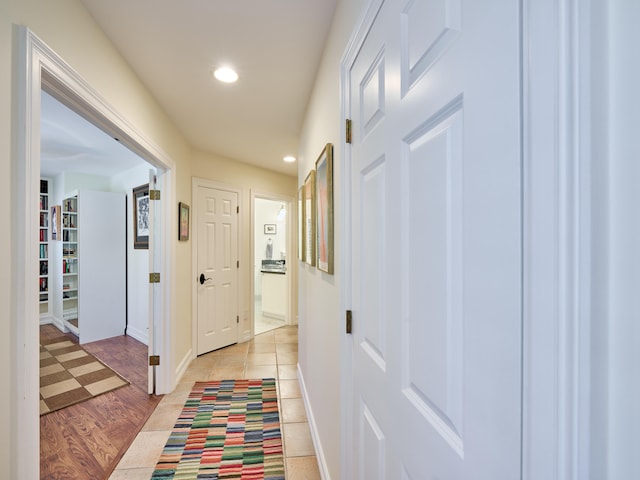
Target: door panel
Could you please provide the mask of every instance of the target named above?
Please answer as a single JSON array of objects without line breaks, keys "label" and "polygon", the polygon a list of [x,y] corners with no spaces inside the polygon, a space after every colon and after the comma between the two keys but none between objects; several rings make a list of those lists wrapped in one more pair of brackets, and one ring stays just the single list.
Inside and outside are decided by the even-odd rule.
[{"label": "door panel", "polygon": [[197,308],[198,330],[197,351],[198,355],[236,343],[238,338],[238,271],[237,267],[238,251],[238,227],[237,210],[238,200],[237,193],[198,185],[197,243],[198,255],[197,261],[199,278],[203,274],[203,281],[198,280]]},{"label": "door panel", "polygon": [[520,478],[521,361],[521,253],[519,65],[519,5],[490,0],[486,2],[451,0],[386,0],[381,7],[349,71],[350,91],[349,108],[353,126],[350,176],[352,307],[353,312],[352,389],[354,447],[358,457],[351,467],[352,478],[473,479]]}]

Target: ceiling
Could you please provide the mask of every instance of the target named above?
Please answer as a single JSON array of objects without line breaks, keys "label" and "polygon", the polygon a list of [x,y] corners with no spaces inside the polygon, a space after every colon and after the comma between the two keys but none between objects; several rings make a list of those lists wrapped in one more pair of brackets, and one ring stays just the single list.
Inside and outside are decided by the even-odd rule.
[{"label": "ceiling", "polygon": [[[91,0],[81,1],[190,144],[200,150],[294,176],[298,165],[282,161],[286,155],[297,155],[300,129],[337,0]],[[85,121],[45,95],[43,99],[42,169],[74,165],[89,168],[89,157],[109,158],[112,163],[115,154],[103,148],[124,148],[105,134],[105,143],[75,121]],[[239,80],[234,84],[223,84],[212,78],[212,69],[222,65],[231,65],[239,73]],[[98,161],[105,170],[109,162]]]}]

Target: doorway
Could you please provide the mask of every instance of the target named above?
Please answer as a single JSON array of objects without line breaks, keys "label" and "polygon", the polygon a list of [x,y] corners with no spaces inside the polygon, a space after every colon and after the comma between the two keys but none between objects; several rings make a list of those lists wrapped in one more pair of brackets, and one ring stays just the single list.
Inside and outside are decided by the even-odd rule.
[{"label": "doorway", "polygon": [[[16,132],[15,179],[12,202],[15,206],[13,213],[17,227],[14,231],[16,248],[12,273],[18,284],[12,326],[17,344],[25,346],[16,350],[15,359],[17,377],[14,382],[15,388],[16,421],[21,427],[13,430],[12,440],[19,455],[14,478],[38,478],[38,467],[29,458],[30,452],[39,447],[39,425],[38,404],[39,350],[38,346],[39,328],[39,284],[32,279],[37,278],[39,270],[38,246],[39,240],[39,227],[38,223],[40,174],[40,122],[41,118],[40,95],[43,88],[95,125],[159,168],[157,188],[164,190],[161,200],[161,219],[158,223],[162,248],[153,262],[169,277],[169,267],[172,263],[170,245],[173,238],[168,232],[176,220],[170,215],[174,201],[173,161],[156,146],[150,143],[108,104],[62,59],[27,28],[19,27],[21,52],[17,77],[16,120],[27,127]],[[169,311],[162,306],[168,304],[172,295],[171,280],[154,287],[150,297],[153,320],[149,323],[156,327],[149,339],[149,352],[161,355],[165,358],[156,372],[156,393],[166,393],[172,389],[173,383],[171,351],[169,347],[170,332]]]},{"label": "doorway", "polygon": [[253,225],[253,287],[254,335],[258,335],[286,325],[290,323],[290,285],[289,212],[290,199],[279,198],[262,195],[253,195],[252,201]]}]

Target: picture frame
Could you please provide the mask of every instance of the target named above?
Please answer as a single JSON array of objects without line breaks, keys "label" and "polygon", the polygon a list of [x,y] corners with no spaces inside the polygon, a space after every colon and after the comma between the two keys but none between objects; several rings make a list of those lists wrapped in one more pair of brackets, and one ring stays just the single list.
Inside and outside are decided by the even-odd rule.
[{"label": "picture frame", "polygon": [[299,187],[298,193],[298,259],[301,261],[305,261],[305,217],[305,193],[304,184]]},{"label": "picture frame", "polygon": [[134,245],[134,249],[149,249],[149,231],[150,227],[149,208],[150,207],[149,184],[146,184],[133,188],[132,200],[133,204],[133,223]]},{"label": "picture frame", "polygon": [[190,221],[190,206],[183,202],[179,202],[178,211],[179,215],[178,222],[178,241],[189,241]]},{"label": "picture frame", "polygon": [[273,235],[277,234],[277,225],[275,224],[264,224],[264,234],[271,235]]},{"label": "picture frame", "polygon": [[57,241],[61,240],[61,205],[55,206],[50,206],[50,218],[51,232],[50,239],[53,241]]},{"label": "picture frame", "polygon": [[333,144],[327,143],[315,163],[315,191],[316,199],[315,203],[316,217],[316,257],[317,255],[316,265],[318,269],[329,274],[334,274],[334,222],[333,199]]},{"label": "picture frame", "polygon": [[315,212],[316,214],[315,201],[315,170],[310,171],[305,180],[304,187],[304,260],[308,265],[315,266],[316,262],[316,234],[315,230],[316,226]]}]

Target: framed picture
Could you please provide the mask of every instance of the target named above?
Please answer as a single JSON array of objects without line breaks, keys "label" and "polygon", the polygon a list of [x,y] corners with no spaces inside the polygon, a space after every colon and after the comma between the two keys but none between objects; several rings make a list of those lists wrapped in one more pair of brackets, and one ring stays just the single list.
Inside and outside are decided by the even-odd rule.
[{"label": "framed picture", "polygon": [[60,205],[56,206],[52,206],[50,209],[51,227],[51,240],[56,241],[61,239],[61,206]]},{"label": "framed picture", "polygon": [[305,201],[305,194],[304,185],[302,185],[298,192],[298,257],[300,261],[305,261],[305,224],[304,219],[305,215],[304,211]]},{"label": "framed picture", "polygon": [[316,236],[317,268],[320,270],[330,274],[334,274],[334,254],[333,237],[334,233],[333,204],[333,145],[328,143],[323,150],[316,162],[316,200],[315,204],[316,210]]},{"label": "framed picture", "polygon": [[277,232],[277,225],[275,224],[265,224],[264,227],[264,234],[273,235],[275,235]]},{"label": "framed picture", "polygon": [[179,201],[179,219],[178,226],[179,224],[178,241],[187,241],[189,238],[189,223],[190,207],[185,203]]},{"label": "framed picture", "polygon": [[316,263],[316,258],[315,243],[316,239],[315,228],[316,224],[315,217],[315,171],[311,170],[306,178],[304,185],[304,204],[303,208],[304,214],[304,261],[314,267]]},{"label": "framed picture", "polygon": [[149,249],[149,231],[150,227],[149,208],[150,207],[149,203],[150,199],[149,194],[149,185],[147,184],[133,188],[133,217],[134,249]]}]

